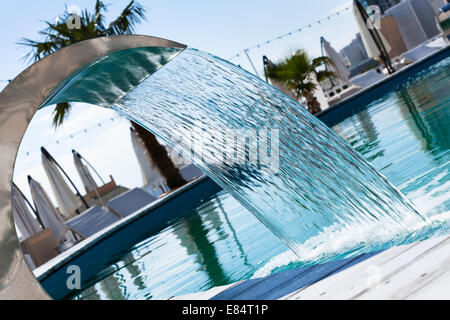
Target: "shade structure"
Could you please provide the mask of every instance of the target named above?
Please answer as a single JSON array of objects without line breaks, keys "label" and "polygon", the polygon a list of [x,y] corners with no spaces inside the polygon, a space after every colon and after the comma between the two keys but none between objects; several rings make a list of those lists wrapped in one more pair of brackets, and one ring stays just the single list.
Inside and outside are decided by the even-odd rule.
[{"label": "shade structure", "polygon": [[88,167],[83,163],[82,158],[80,154],[74,150],[72,150],[75,167],[84,186],[86,193],[88,193],[97,189],[98,189],[98,185],[97,184],[93,178]]},{"label": "shade structure", "polygon": [[13,213],[14,221],[21,236],[21,239],[24,240],[36,234],[42,230],[42,228],[40,224],[30,211],[26,203],[26,201],[22,193],[14,183],[12,189],[12,209]]},{"label": "shade structure", "polygon": [[[362,7],[357,0],[353,1],[353,11],[363,43],[369,57],[377,60],[382,58],[382,53],[379,48],[372,34],[370,29],[368,27],[368,23],[367,19],[362,16],[360,9]],[[391,46],[385,38],[380,30],[376,30],[387,53],[391,52]]]},{"label": "shade structure", "polygon": [[71,189],[66,182],[55,162],[51,159],[43,152],[41,156],[43,166],[51,186],[52,191],[55,196],[59,209],[66,219],[70,218],[76,215],[76,210],[81,207],[82,203],[81,201]]},{"label": "shade structure", "polygon": [[140,138],[135,130],[131,129],[130,131],[131,135],[132,144],[140,167],[144,185],[147,185],[161,182],[162,184],[165,180],[159,170],[153,162],[141,138]]},{"label": "shade structure", "polygon": [[345,81],[349,81],[350,72],[346,66],[346,65],[343,59],[335,50],[327,40],[322,37],[321,40],[325,55],[330,59],[332,60],[333,64],[333,68],[335,72],[339,78]]},{"label": "shade structure", "polygon": [[37,213],[38,213],[44,227],[51,229],[55,237],[59,242],[63,242],[67,239],[71,239],[71,234],[67,227],[66,227],[60,214],[53,204],[45,190],[42,187],[39,182],[33,179],[29,176],[28,178],[29,184],[30,189]]}]

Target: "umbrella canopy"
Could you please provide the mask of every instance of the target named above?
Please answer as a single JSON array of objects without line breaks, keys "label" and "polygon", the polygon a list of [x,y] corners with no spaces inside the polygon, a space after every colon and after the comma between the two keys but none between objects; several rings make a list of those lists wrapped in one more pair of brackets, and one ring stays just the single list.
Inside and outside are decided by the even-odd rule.
[{"label": "umbrella canopy", "polygon": [[86,193],[88,193],[97,189],[98,189],[98,185],[97,184],[93,178],[88,167],[82,162],[82,158],[81,155],[74,150],[72,150],[74,162],[77,171],[83,184],[86,191]]},{"label": "umbrella canopy", "polygon": [[29,176],[28,178],[30,190],[32,195],[35,206],[44,227],[51,229],[56,239],[60,242],[62,242],[69,238],[70,238],[70,233],[64,223],[59,211],[55,208],[48,195],[39,183],[33,179]]},{"label": "umbrella canopy", "polygon": [[131,129],[131,138],[133,147],[140,167],[144,185],[147,185],[155,182],[156,181],[164,180],[159,170],[153,162],[141,138],[140,138],[135,130]]},{"label": "umbrella canopy", "polygon": [[335,50],[327,40],[325,40],[322,36],[321,40],[322,44],[325,54],[328,58],[332,60],[333,64],[334,70],[339,78],[343,80],[348,81],[349,80],[350,72],[346,66],[346,65],[343,59]]},{"label": "umbrella canopy", "polygon": [[[361,4],[356,0],[355,0],[353,4],[353,10],[354,14],[361,36],[363,43],[369,57],[377,60],[380,59],[382,54],[375,40],[372,35],[371,31],[369,29],[367,24],[367,20],[362,16],[361,9]],[[375,30],[379,35],[382,42],[388,54],[391,50],[391,46],[385,38],[380,30]]]},{"label": "umbrella canopy", "polygon": [[60,171],[55,162],[50,159],[43,151],[42,155],[42,163],[45,171],[49,180],[51,187],[56,199],[59,209],[64,216],[68,219],[76,215],[75,213],[77,209],[81,207],[82,203],[81,201],[70,188],[63,177]]},{"label": "umbrella canopy", "polygon": [[40,223],[34,217],[30,211],[26,203],[26,200],[22,193],[14,183],[12,189],[12,206],[14,221],[21,235],[22,241],[36,234],[42,230]]}]

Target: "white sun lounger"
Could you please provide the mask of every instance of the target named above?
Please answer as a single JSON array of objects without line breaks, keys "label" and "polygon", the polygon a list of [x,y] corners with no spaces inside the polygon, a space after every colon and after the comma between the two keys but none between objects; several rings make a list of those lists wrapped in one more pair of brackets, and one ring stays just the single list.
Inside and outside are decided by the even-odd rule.
[{"label": "white sun lounger", "polygon": [[413,62],[418,61],[427,57],[433,54],[439,50],[438,48],[432,47],[425,45],[421,45],[409,51],[402,54],[403,57],[408,60]]},{"label": "white sun lounger", "polygon": [[139,188],[134,188],[110,200],[106,205],[110,211],[120,216],[121,217],[125,217],[131,214],[153,202],[158,199],[157,198],[144,191]]},{"label": "white sun lounger", "polygon": [[66,226],[67,226],[72,230],[82,236],[86,238],[102,230],[108,226],[120,220],[120,218],[114,214],[102,208],[97,206],[93,206],[81,214],[65,222]]},{"label": "white sun lounger", "polygon": [[386,75],[379,73],[376,70],[372,69],[360,75],[356,76],[351,79],[351,81],[353,84],[363,88],[367,88],[386,77]]}]

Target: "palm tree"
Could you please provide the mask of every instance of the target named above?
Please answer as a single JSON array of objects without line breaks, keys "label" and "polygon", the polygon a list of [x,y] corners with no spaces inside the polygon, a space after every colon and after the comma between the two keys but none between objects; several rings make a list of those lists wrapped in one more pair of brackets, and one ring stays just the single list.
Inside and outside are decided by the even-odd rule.
[{"label": "palm tree", "polygon": [[322,82],[331,77],[334,76],[334,73],[325,69],[321,70],[322,67],[332,63],[330,59],[324,56],[312,59],[311,60],[304,50],[298,50],[293,55],[278,63],[268,64],[266,68],[266,76],[272,80],[272,81],[284,84],[288,89],[294,91],[298,101],[305,99],[308,110],[313,114],[315,114],[321,111],[320,103],[314,95],[314,91],[317,87],[318,83]]},{"label": "palm tree", "polygon": [[[54,23],[45,20],[47,27],[38,33],[45,39],[42,41],[38,41],[22,38],[20,44],[31,48],[30,53],[24,57],[32,61],[36,61],[60,49],[77,42],[103,36],[130,34],[134,32],[136,25],[145,20],[146,9],[136,1],[132,0],[123,10],[119,17],[118,17],[106,26],[104,14],[107,10],[107,5],[100,0],[96,0],[93,14],[86,9],[81,14],[80,20],[80,25],[75,28],[69,28],[67,21],[71,18],[72,14],[66,10]],[[135,122],[131,121],[132,126],[143,140],[155,164],[161,173],[166,178],[169,188],[175,188],[180,187],[186,183],[168,155],[166,149],[158,141],[155,136]],[[71,107],[70,103],[57,103],[53,113],[53,125],[56,127],[62,124],[70,111]]]}]

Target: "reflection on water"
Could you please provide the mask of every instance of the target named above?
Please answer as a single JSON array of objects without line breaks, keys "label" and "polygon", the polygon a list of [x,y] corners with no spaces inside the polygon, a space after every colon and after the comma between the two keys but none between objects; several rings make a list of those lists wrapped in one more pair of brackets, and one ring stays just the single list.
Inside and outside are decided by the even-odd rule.
[{"label": "reflection on water", "polygon": [[174,221],[165,230],[138,244],[128,253],[106,270],[76,298],[91,299],[165,299],[173,296],[226,284],[250,277],[254,271],[273,256],[288,249],[282,243],[235,200],[224,192],[220,192],[187,215]]},{"label": "reflection on water", "polygon": [[[198,213],[194,215],[189,219],[185,221],[186,233],[191,241],[187,241],[183,244],[188,248],[193,249],[192,246],[196,247],[192,252],[197,252],[197,262],[203,267],[200,269],[206,273],[213,286],[217,286],[225,284],[229,282],[229,280],[223,269],[218,257],[218,254],[213,243],[208,237],[208,230],[214,230],[217,234],[217,240],[224,240],[227,238],[227,234],[220,228],[221,222],[216,211],[213,208],[205,218],[204,222]],[[205,228],[204,224],[210,226],[209,228]]]},{"label": "reflection on water", "polygon": [[449,58],[434,66],[425,74],[419,75],[417,80],[402,86],[371,105],[365,110],[347,119],[334,128],[337,132],[370,161],[397,186],[418,206],[420,211],[429,216],[450,211],[450,201],[448,196],[450,189],[449,183],[450,112],[449,81],[450,75]]},{"label": "reflection on water", "polygon": [[[214,286],[237,281],[256,275],[261,276],[280,270],[297,267],[306,264],[341,258],[367,251],[366,242],[371,230],[363,229],[345,233],[346,237],[338,234],[324,245],[323,239],[304,244],[304,250],[311,253],[301,261],[235,200],[224,192],[220,192],[188,215],[174,221],[163,231],[137,244],[118,261],[102,272],[77,298],[94,299],[164,299],[178,295],[206,290]],[[434,230],[424,229],[412,234],[409,241],[427,238],[433,234],[438,235],[450,231],[448,226],[450,206],[449,142],[450,132],[450,93],[448,89],[450,74],[450,59],[446,59],[407,84],[400,86],[370,105],[364,110],[332,128],[347,141],[379,170],[427,215],[434,224]],[[389,241],[390,233],[386,232],[387,236],[378,249],[383,249],[396,244]],[[355,247],[355,241],[361,247]]]},{"label": "reflection on water", "polygon": [[[353,140],[349,140],[350,144],[369,161],[372,161],[379,157],[384,156],[384,150],[382,149],[377,150],[380,144],[378,138],[379,134],[367,110],[363,110],[351,118],[352,125],[355,129],[355,135],[359,136],[360,140],[355,141]],[[372,154],[373,149],[378,151]],[[339,124],[339,129],[342,130],[342,128]],[[345,135],[342,136],[345,138]]]}]

